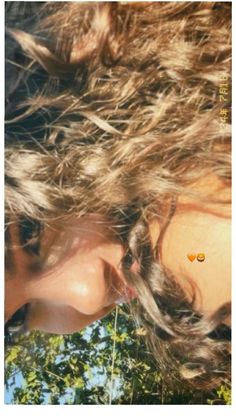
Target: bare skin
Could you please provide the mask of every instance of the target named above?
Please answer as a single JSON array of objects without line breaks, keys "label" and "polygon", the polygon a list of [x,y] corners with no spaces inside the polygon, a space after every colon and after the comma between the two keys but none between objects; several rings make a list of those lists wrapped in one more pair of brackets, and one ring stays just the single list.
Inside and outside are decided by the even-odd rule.
[{"label": "bare skin", "polygon": [[32,260],[19,247],[16,227],[12,227],[11,232],[12,238],[15,245],[14,256],[16,267],[15,273],[6,276],[5,289],[5,315],[6,321],[23,305],[29,303],[30,307],[27,319],[27,326],[29,330],[33,329],[56,333],[72,333],[81,329],[108,314],[121,299],[128,300],[132,297],[132,292],[126,284],[119,266],[124,253],[123,247],[107,231],[108,227],[100,217],[90,216],[73,222],[73,227],[68,227],[62,237],[58,237],[58,232],[51,230],[46,231],[42,240],[42,268],[35,272],[32,266]]},{"label": "bare skin", "polygon": [[[73,228],[68,228],[60,240],[54,230],[46,232],[43,241],[43,270],[37,272],[32,268],[30,259],[17,247],[18,241],[15,227],[10,230],[15,244],[14,256],[16,265],[16,273],[6,276],[5,293],[5,314],[6,322],[23,304],[30,303],[27,324],[29,330],[33,329],[56,333],[72,333],[81,329],[108,314],[121,299],[130,300],[134,295],[133,291],[128,287],[120,269],[120,262],[124,254],[124,250],[121,244],[114,240],[111,234],[105,233],[107,227],[99,217],[91,216],[74,222]],[[231,299],[231,242],[230,207],[227,203],[230,199],[230,190],[225,188],[222,183],[213,176],[192,186],[192,190],[215,194],[224,202],[220,204],[212,204],[201,202],[183,195],[179,197],[175,212],[163,236],[160,256],[164,266],[171,271],[188,293],[190,280],[199,289],[201,297],[198,302],[200,310],[209,313]],[[159,237],[161,227],[156,219],[151,219],[149,226],[151,240],[154,248]],[[191,261],[186,257],[190,253],[205,253],[205,262]],[[67,251],[66,244],[68,240],[70,244]],[[130,268],[136,270],[134,265]]]},{"label": "bare skin", "polygon": [[[161,254],[161,259],[164,266],[172,272],[175,278],[179,281],[188,294],[190,291],[189,283],[194,284],[198,292],[198,309],[208,314],[220,307],[223,304],[231,300],[231,215],[229,202],[231,197],[230,187],[227,189],[222,183],[213,176],[210,177],[192,186],[193,191],[207,192],[211,191],[212,195],[223,201],[221,204],[203,203],[183,195],[178,199],[175,213],[170,222],[166,230],[162,241]],[[160,226],[155,219],[150,222],[150,233],[153,246],[154,247],[158,239],[160,232]],[[197,255],[199,253],[205,253],[205,260],[199,263],[196,258],[191,262],[188,258],[189,253]]]}]

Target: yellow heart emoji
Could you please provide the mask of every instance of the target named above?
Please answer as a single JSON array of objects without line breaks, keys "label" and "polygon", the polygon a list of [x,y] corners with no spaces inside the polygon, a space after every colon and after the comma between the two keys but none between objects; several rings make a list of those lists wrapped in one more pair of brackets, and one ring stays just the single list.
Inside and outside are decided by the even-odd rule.
[{"label": "yellow heart emoji", "polygon": [[196,254],[188,254],[187,256],[190,261],[193,262],[195,259],[196,258]]}]

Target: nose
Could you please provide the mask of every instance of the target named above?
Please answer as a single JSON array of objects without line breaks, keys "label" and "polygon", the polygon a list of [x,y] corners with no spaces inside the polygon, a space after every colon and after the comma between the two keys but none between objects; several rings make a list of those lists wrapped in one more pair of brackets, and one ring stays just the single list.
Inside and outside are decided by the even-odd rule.
[{"label": "nose", "polygon": [[104,308],[114,303],[121,293],[125,282],[119,265],[123,255],[123,249],[121,245],[112,243],[114,244],[105,244],[96,248],[89,252],[82,252],[78,249],[73,255],[63,261],[59,261],[57,265],[28,282],[28,290],[27,288],[28,299],[32,301],[42,300],[49,303],[71,307],[85,315],[93,315]]}]

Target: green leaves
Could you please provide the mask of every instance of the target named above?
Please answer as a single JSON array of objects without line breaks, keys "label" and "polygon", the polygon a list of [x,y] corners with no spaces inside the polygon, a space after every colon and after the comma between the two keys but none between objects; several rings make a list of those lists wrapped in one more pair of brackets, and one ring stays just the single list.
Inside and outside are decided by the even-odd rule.
[{"label": "green leaves", "polygon": [[6,358],[6,363],[13,364],[15,360],[16,360],[19,354],[20,350],[20,348],[16,346],[15,346],[13,347],[12,347],[11,351],[8,352]]},{"label": "green leaves", "polygon": [[[5,378],[7,390],[14,393],[9,403],[16,404],[107,404],[173,404],[230,404],[230,391],[227,386],[223,386],[215,392],[207,393],[196,391],[185,391],[181,388],[170,389],[163,379],[157,368],[156,363],[147,349],[143,341],[144,332],[141,328],[136,329],[126,309],[120,306],[118,314],[116,331],[114,330],[115,312],[101,321],[79,333],[64,336],[52,335],[46,335],[36,332],[24,337],[19,338],[17,345],[7,350],[5,364]],[[112,357],[115,364],[112,369]],[[113,353],[114,347],[115,341],[115,354]]]},{"label": "green leaves", "polygon": [[231,391],[226,385],[222,385],[216,392],[217,397],[216,395],[214,398],[210,399],[208,399],[208,404],[214,405],[216,404],[231,405],[232,401],[231,400]]}]

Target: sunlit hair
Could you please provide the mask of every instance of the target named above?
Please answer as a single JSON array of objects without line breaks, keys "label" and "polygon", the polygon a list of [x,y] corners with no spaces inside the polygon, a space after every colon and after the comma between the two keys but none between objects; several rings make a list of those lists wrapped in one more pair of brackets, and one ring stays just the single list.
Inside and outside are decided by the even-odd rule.
[{"label": "sunlit hair", "polygon": [[[170,208],[169,219],[173,214],[177,197],[183,192],[196,198],[190,188],[192,183],[207,175],[216,174],[226,185],[230,184],[231,157],[230,152],[230,119],[222,125],[219,114],[222,109],[230,109],[230,102],[220,101],[219,86],[224,79],[230,84],[231,68],[231,3],[205,2],[104,3],[50,2],[42,5],[33,18],[14,23],[9,17],[11,6],[7,5],[6,98],[6,227],[20,219],[34,220],[50,226],[57,220],[68,220],[72,214],[80,217],[89,213],[99,213],[112,220],[118,235],[127,248],[127,254],[140,262],[139,274],[131,273],[123,260],[126,277],[138,291],[139,297],[133,308],[137,317],[145,326],[148,341],[163,372],[196,387],[212,387],[230,378],[230,342],[229,329],[222,324],[230,312],[230,304],[226,305],[207,318],[195,310],[196,293],[192,289],[192,300],[187,297],[170,273],[165,270],[156,254],[152,253],[146,221],[155,214],[161,222],[166,216],[166,208]],[[199,201],[219,202],[216,195],[202,196],[198,193]],[[10,258],[10,240],[6,239],[7,254]]]}]

